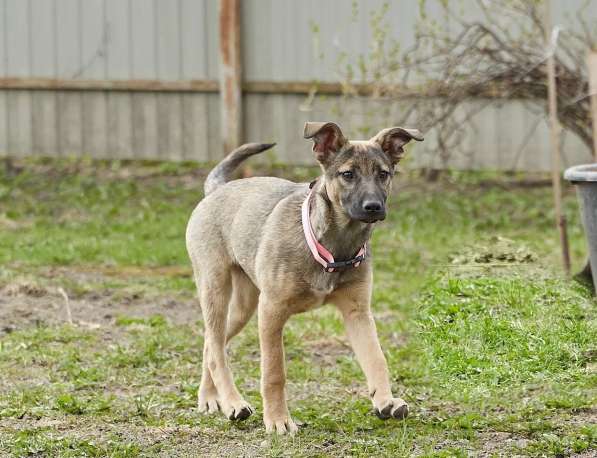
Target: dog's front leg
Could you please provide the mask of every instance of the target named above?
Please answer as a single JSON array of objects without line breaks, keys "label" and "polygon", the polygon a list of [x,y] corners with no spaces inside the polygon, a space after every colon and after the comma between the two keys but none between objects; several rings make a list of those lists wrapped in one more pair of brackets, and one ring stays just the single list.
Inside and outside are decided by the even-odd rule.
[{"label": "dog's front leg", "polygon": [[370,308],[370,293],[366,291],[352,291],[334,298],[334,302],[342,313],[348,337],[358,360],[366,377],[370,394],[376,414],[383,419],[391,418],[404,419],[408,414],[408,407],[405,401],[392,395],[387,364],[380,345],[374,320]]},{"label": "dog's front leg", "polygon": [[261,392],[263,400],[264,420],[267,432],[277,432],[278,434],[295,433],[298,428],[291,418],[287,406],[285,390],[285,384],[286,380],[283,341],[283,328],[289,316],[285,313],[282,305],[268,299],[262,294],[260,298],[258,309],[258,321],[261,355]]}]

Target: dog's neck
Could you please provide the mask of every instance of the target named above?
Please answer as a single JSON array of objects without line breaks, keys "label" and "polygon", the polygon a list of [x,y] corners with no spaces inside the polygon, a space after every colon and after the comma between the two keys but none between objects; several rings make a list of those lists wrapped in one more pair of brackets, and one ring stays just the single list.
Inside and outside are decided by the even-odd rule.
[{"label": "dog's neck", "polygon": [[337,262],[352,259],[360,249],[371,237],[373,225],[350,219],[343,209],[331,201],[327,194],[324,180],[318,180],[311,204],[310,218],[314,233],[318,241],[331,252]]}]

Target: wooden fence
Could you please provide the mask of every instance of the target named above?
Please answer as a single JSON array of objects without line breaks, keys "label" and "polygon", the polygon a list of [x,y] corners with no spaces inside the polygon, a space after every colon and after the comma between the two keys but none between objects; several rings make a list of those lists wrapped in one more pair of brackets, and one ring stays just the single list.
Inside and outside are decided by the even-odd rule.
[{"label": "wooden fence", "polygon": [[[222,157],[224,151],[240,141],[277,141],[278,147],[265,159],[294,164],[313,163],[309,146],[302,138],[302,124],[307,120],[335,120],[341,124],[352,138],[362,135],[363,126],[385,127],[402,108],[397,102],[370,98],[366,83],[359,88],[362,97],[348,100],[342,97],[338,74],[339,61],[354,60],[368,53],[372,35],[371,14],[381,8],[385,1],[311,0],[49,0],[0,0],[0,154],[16,156],[29,155],[212,161]],[[488,107],[475,120],[475,129],[463,133],[465,140],[449,161],[449,167],[530,170],[546,170],[550,167],[546,122],[523,101],[512,100]],[[419,1],[403,0],[391,3],[385,18],[390,22],[392,37],[407,46],[412,42]],[[436,154],[432,131],[427,133],[428,140],[414,149],[410,166],[442,166]],[[571,134],[564,137],[564,165],[581,162],[591,157],[587,149]],[[580,5],[583,0],[555,3],[554,19],[564,21],[566,11]],[[597,2],[593,2],[591,13],[597,15]],[[429,12],[440,17],[441,10]]]}]

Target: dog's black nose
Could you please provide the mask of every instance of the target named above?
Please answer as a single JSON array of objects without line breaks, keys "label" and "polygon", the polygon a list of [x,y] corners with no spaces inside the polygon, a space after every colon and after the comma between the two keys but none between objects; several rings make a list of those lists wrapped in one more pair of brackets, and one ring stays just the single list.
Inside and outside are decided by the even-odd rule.
[{"label": "dog's black nose", "polygon": [[370,213],[378,213],[382,211],[383,211],[383,206],[381,202],[375,201],[365,201],[363,204],[363,208],[365,212]]}]

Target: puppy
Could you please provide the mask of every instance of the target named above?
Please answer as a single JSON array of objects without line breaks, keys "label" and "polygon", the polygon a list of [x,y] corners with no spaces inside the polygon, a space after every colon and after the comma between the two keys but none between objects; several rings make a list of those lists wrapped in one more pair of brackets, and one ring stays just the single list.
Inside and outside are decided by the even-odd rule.
[{"label": "puppy", "polygon": [[200,299],[205,327],[202,375],[198,396],[199,411],[209,413],[220,410],[231,420],[244,420],[254,412],[236,388],[226,355],[226,345],[245,325],[257,309],[261,357],[261,387],[264,423],[267,431],[283,434],[297,432],[286,403],[283,328],[289,317],[325,304],[334,304],[342,313],[348,337],[367,379],[369,392],[375,411],[380,418],[404,419],[408,413],[407,403],[392,394],[386,361],[381,350],[371,309],[372,271],[369,242],[375,223],[386,218],[386,203],[396,165],[404,154],[403,146],[411,140],[423,141],[419,130],[396,127],[384,129],[368,141],[348,141],[339,126],[331,122],[309,122],[305,124],[304,137],[313,141],[313,152],[322,169],[322,175],[310,185],[271,177],[257,177],[230,181],[232,173],[242,161],[273,146],[268,144],[247,143],[231,153],[210,172],[205,183],[205,197],[195,208],[187,227],[186,242]]}]

